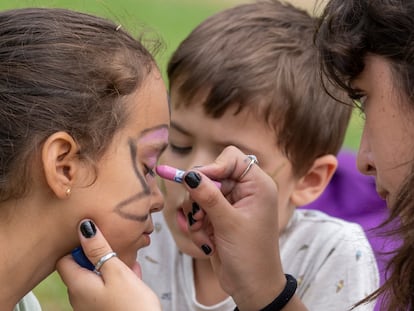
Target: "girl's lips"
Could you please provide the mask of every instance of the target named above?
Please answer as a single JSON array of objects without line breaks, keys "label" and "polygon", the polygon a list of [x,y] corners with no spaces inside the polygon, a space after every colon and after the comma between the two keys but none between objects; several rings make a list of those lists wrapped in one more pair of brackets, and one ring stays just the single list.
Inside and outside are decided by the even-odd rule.
[{"label": "girl's lips", "polygon": [[144,240],[143,245],[144,243],[143,247],[150,245],[151,241],[150,233],[143,233],[142,236],[143,242]]},{"label": "girl's lips", "polygon": [[183,210],[178,208],[176,217],[177,221],[177,226],[182,233],[188,234],[189,230],[188,231],[187,219],[185,215]]}]

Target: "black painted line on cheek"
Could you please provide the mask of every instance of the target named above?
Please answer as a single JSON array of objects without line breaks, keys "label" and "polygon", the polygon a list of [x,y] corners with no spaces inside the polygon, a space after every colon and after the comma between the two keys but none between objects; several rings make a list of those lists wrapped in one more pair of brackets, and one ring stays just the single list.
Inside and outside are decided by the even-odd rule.
[{"label": "black painted line on cheek", "polygon": [[149,218],[149,214],[141,215],[136,215],[122,211],[127,205],[131,204],[135,201],[146,198],[151,194],[150,189],[147,184],[145,178],[141,174],[138,169],[136,161],[137,153],[137,146],[135,142],[130,138],[128,142],[129,145],[132,164],[132,166],[136,176],[137,176],[143,190],[143,191],[136,194],[116,205],[115,212],[122,217],[128,219],[137,221],[144,222]]},{"label": "black painted line on cheek", "polygon": [[117,214],[124,218],[132,220],[141,222],[145,222],[148,218],[150,214],[142,215],[136,215],[123,211],[122,209],[128,205],[143,198],[146,198],[148,195],[142,192],[141,192],[125,200],[116,206],[115,210]]},{"label": "black painted line on cheek", "polygon": [[149,195],[150,193],[150,189],[145,179],[141,174],[137,166],[137,158],[136,160],[137,154],[137,146],[135,142],[130,138],[129,140],[129,144],[131,157],[132,164],[134,171],[140,182],[143,189],[143,192]]}]

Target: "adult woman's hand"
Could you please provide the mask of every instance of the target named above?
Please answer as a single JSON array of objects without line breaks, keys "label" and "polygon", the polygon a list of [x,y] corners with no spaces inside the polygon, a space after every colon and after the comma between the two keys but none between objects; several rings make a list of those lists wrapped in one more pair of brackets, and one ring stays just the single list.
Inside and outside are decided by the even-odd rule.
[{"label": "adult woman's hand", "polygon": [[70,303],[75,311],[87,311],[91,310],[110,311],[117,310],[130,311],[148,311],[161,310],[161,306],[159,300],[149,287],[140,279],[140,268],[138,264],[131,269],[115,256],[111,256],[112,250],[102,234],[92,221],[88,220],[84,220],[80,225],[79,236],[84,253],[92,263],[102,262],[102,266],[98,267],[96,263],[95,268],[100,272],[94,272],[82,267],[74,261],[72,255],[67,255],[57,262],[57,269],[63,281],[68,288]]},{"label": "adult woman's hand", "polygon": [[[193,241],[207,254],[211,254],[212,264],[224,290],[234,298],[240,310],[258,310],[269,304],[283,289],[286,283],[279,256],[278,233],[277,187],[272,179],[258,167],[254,161],[254,157],[247,156],[234,147],[227,147],[214,163],[186,172],[184,180],[193,202],[187,202],[184,207],[186,214],[192,212],[194,221],[190,227]],[[220,190],[210,179],[221,181],[222,185]],[[201,208],[199,211],[197,205]]]}]

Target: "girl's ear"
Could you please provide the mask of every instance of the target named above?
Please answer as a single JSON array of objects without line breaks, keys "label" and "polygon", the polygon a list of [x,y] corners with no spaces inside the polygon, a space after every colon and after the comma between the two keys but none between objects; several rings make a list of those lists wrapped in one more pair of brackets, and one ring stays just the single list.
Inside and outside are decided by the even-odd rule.
[{"label": "girl's ear", "polygon": [[336,157],[332,155],[326,155],[316,159],[313,164],[307,173],[301,178],[299,180],[291,196],[291,202],[297,207],[305,205],[310,203],[315,200],[320,196],[327,186],[333,175],[337,167],[338,163]]},{"label": "girl's ear", "polygon": [[47,138],[42,148],[42,162],[46,181],[50,188],[58,198],[62,199],[66,198],[70,194],[76,173],[80,165],[78,156],[79,148],[72,136],[65,132],[56,132]]}]

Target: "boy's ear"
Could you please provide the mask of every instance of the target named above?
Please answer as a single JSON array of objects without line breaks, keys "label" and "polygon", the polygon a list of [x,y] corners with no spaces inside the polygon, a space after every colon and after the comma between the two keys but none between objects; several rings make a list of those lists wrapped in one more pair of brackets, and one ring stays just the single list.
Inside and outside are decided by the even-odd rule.
[{"label": "boy's ear", "polygon": [[47,138],[42,148],[42,162],[46,181],[50,188],[58,198],[62,199],[67,197],[71,190],[73,183],[75,174],[79,165],[79,160],[78,156],[79,148],[72,136],[65,132],[56,132]]},{"label": "boy's ear", "polygon": [[316,159],[313,164],[309,170],[304,176],[300,178],[291,196],[291,202],[296,206],[302,206],[310,203],[317,199],[326,188],[334,173],[337,167],[338,163],[336,157],[332,155],[326,155]]}]

